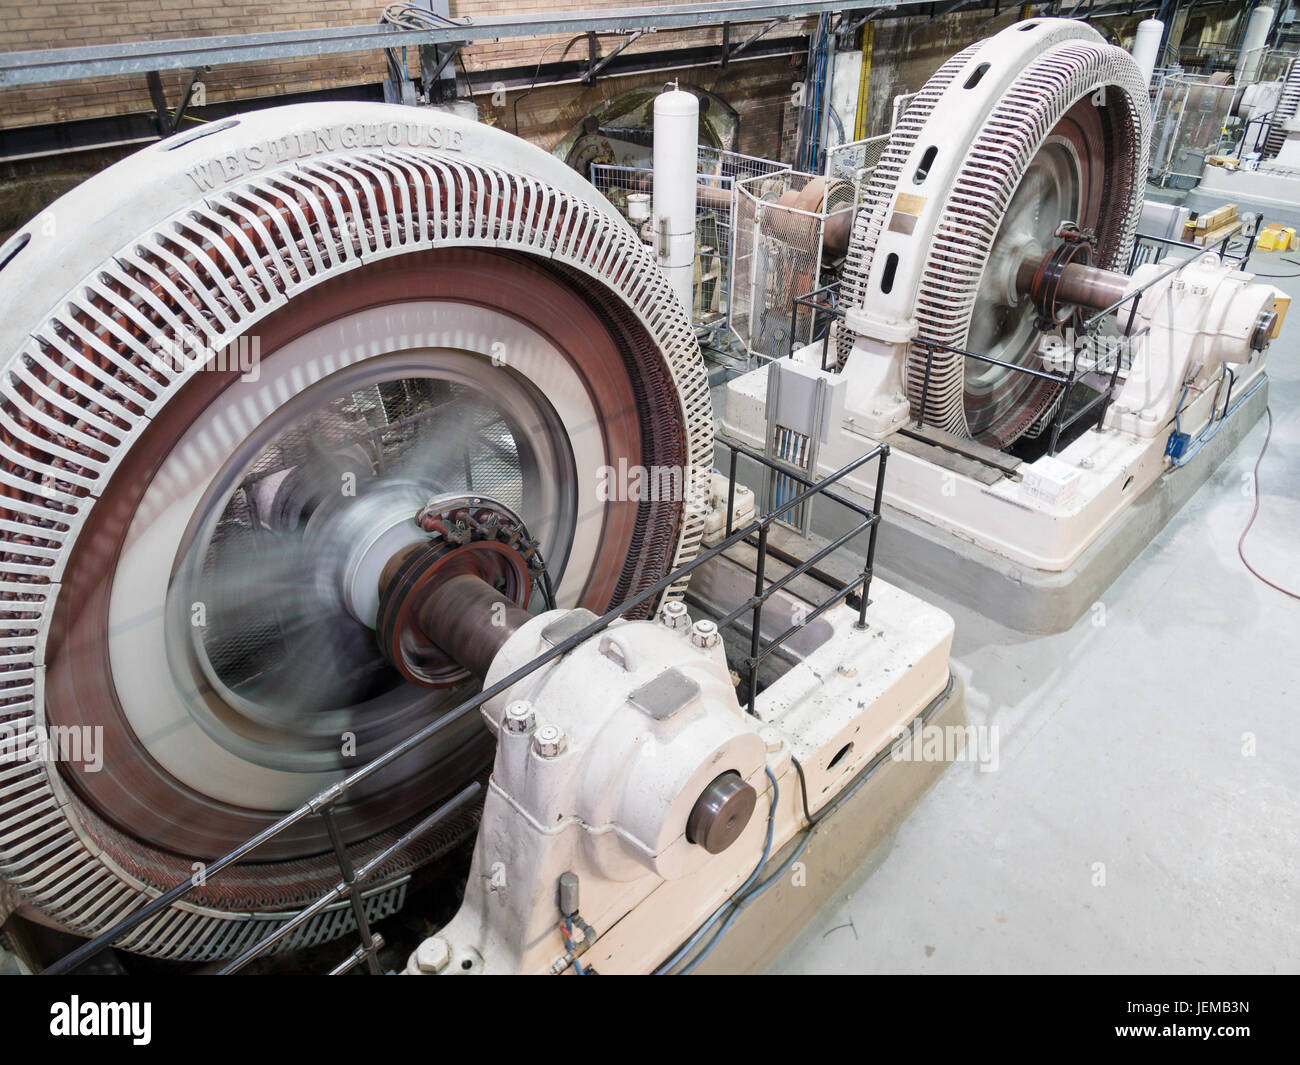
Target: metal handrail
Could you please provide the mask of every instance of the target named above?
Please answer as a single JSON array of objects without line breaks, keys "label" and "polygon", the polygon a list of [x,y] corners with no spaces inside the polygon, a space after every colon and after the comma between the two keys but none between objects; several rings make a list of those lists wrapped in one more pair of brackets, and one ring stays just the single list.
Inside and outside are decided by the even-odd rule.
[{"label": "metal handrail", "polygon": [[[844,313],[843,308],[838,304],[841,281],[837,280],[795,298],[792,305],[788,356],[793,357],[796,343],[798,315],[801,309],[809,311],[813,317],[810,335],[816,339],[816,319],[819,312],[829,313],[835,319],[842,318]],[[821,368],[826,371],[830,332],[829,324],[821,338],[822,346]],[[819,301],[819,297],[824,297],[824,301]]]},{"label": "metal handrail", "polygon": [[[403,833],[401,837],[355,868],[334,819],[334,807],[351,791],[367,779],[427,742],[431,737],[503,693],[545,665],[562,657],[631,611],[636,610],[729,549],[757,534],[758,548],[754,593],[740,611],[728,616],[718,629],[733,623],[748,610],[753,617],[749,656],[740,663],[748,681],[748,713],[755,714],[761,662],[803,627],[859,588],[858,626],[865,629],[889,445],[880,444],[820,481],[789,472],[769,458],[744,446],[719,439],[719,444],[731,449],[725,535],[723,540],[509,674],[321,792],[186,880],[179,883],[47,967],[44,974],[67,973],[104,950],[257,849],[313,815],[323,818],[341,874],[341,881],[225,965],[220,974],[237,972],[318,914],[345,900],[351,905],[360,943],[330,974],[344,974],[363,962],[371,974],[381,973],[377,955],[385,941],[371,930],[364,909],[364,885],[386,862],[482,791],[480,783],[471,783]],[[811,572],[830,551],[824,549],[797,564],[781,579],[766,585],[767,536],[771,524],[816,495],[823,495],[863,516],[851,536],[836,540],[835,547],[870,529],[868,549],[863,569],[798,623],[764,645],[759,636],[764,603],[799,575]],[[733,532],[737,458],[741,455],[786,474],[805,486],[805,491]],[[878,459],[872,508],[868,509],[827,489],[868,463]]]},{"label": "metal handrail", "polygon": [[[1130,314],[1130,327],[1136,309],[1137,301],[1143,293],[1161,281],[1178,272],[1187,266],[1189,262],[1180,260],[1122,297],[1104,309],[1083,321],[1082,327],[1086,329],[1091,327],[1109,314],[1117,312],[1118,308],[1130,300],[1134,300],[1134,307]],[[1225,260],[1228,243],[1241,233],[1245,223],[1239,225],[1226,235],[1213,247],[1190,245],[1164,238],[1153,237],[1149,238],[1181,247],[1196,250],[1198,254],[1217,253],[1221,263]],[[1238,268],[1244,268],[1246,259],[1242,259]]]},{"label": "metal handrail", "polygon": [[1133,251],[1130,255],[1127,273],[1132,274],[1138,265],[1148,265],[1144,262],[1139,264],[1138,257],[1144,244],[1160,244],[1172,249],[1189,252],[1198,256],[1207,252],[1212,252],[1218,255],[1221,262],[1232,260],[1239,270],[1245,270],[1254,246],[1253,239],[1247,242],[1245,253],[1239,258],[1228,256],[1228,249],[1230,242],[1243,232],[1244,224],[1232,231],[1214,245],[1209,247],[1186,242],[1176,238],[1137,233]]}]

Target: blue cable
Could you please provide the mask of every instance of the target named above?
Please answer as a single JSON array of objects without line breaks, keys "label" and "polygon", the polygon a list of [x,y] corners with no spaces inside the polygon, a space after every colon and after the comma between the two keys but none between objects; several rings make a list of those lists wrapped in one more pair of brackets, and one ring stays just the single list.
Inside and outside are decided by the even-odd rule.
[{"label": "blue cable", "polygon": [[[877,766],[889,754],[888,746],[862,769],[851,784],[814,817],[807,811],[805,794],[805,812],[810,821],[803,837],[793,851],[772,874],[747,895],[746,890],[766,864],[770,846],[777,798],[775,778],[770,769],[765,769],[775,791],[769,811],[768,837],[760,863],[748,880],[710,918],[674,956],[654,971],[655,975],[666,974],[693,948],[729,906],[735,906],[723,925],[700,954],[681,970],[682,975],[689,973],[705,959],[723,937],[745,905],[759,897],[782,878],[809,846],[820,823],[835,813],[855,796],[872,777]],[[928,721],[932,713],[947,700],[955,684],[955,678],[950,674],[948,686],[917,715],[922,722]]]},{"label": "blue cable", "polygon": [[[564,926],[566,945],[569,950],[573,950],[572,935],[572,923],[570,918],[566,917],[564,920]],[[573,965],[576,972],[579,976],[588,974],[582,965],[579,959],[575,957],[573,961]]]},{"label": "blue cable", "polygon": [[[1226,409],[1217,422],[1212,419],[1210,423],[1200,436],[1191,442],[1189,449],[1177,460],[1173,462],[1173,468],[1180,468],[1185,465],[1208,443],[1215,437],[1229,416],[1237,411],[1248,398],[1264,384],[1264,378],[1261,377],[1230,408]],[[1176,417],[1176,432],[1178,422]]]},{"label": "blue cable", "polygon": [[[765,765],[764,770],[772,786],[772,796],[770,802],[765,842],[759,862],[748,878],[727,901],[723,903],[681,948],[655,971],[655,975],[665,975],[685,958],[703,936],[713,927],[736,898],[744,894],[761,872],[769,857],[773,837],[776,809],[779,797],[779,787],[771,769]],[[702,955],[694,960],[682,973],[689,972],[711,950],[719,935]]]},{"label": "blue cable", "polygon": [[781,878],[784,874],[799,858],[810,843],[813,835],[810,829],[793,852],[782,864],[771,877],[761,883],[748,895],[736,902],[732,911],[708,945],[680,971],[679,976],[688,974],[705,959],[724,936],[746,905],[758,898]]},{"label": "blue cable", "polygon": [[1184,401],[1191,385],[1185,384],[1178,402],[1175,413],[1175,417],[1174,432],[1181,432],[1180,423],[1180,418],[1183,408]]}]

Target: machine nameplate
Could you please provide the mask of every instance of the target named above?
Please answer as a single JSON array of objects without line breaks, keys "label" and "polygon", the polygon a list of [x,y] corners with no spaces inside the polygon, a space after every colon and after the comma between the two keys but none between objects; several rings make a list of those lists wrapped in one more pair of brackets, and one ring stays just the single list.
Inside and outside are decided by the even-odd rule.
[{"label": "machine nameplate", "polygon": [[200,191],[207,191],[249,175],[299,159],[348,149],[398,147],[425,148],[458,151],[463,147],[464,131],[458,128],[430,126],[415,122],[359,123],[354,122],[305,130],[245,145],[221,154],[195,166],[187,172]]},{"label": "machine nameplate", "polygon": [[596,615],[584,608],[576,608],[545,627],[541,634],[542,639],[553,647],[558,646],[566,640],[577,634],[597,620]]}]

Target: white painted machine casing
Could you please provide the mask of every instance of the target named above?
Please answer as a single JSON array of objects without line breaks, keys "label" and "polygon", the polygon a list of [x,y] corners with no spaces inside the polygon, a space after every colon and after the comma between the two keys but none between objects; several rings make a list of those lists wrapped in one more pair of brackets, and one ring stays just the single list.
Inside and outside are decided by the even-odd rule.
[{"label": "white painted machine casing", "polygon": [[[397,214],[379,192],[389,168],[444,166],[454,189],[446,215],[419,205],[419,226],[408,219],[347,239],[324,226],[313,239],[292,243],[284,256],[298,264],[295,272],[267,260],[222,280],[225,308],[196,340],[218,351],[314,285],[377,261],[432,247],[451,246],[524,252],[628,288],[626,305],[652,335],[664,335],[662,347],[675,379],[685,373],[676,390],[698,454],[688,460],[693,471],[712,447],[707,382],[687,313],[673,305],[671,291],[641,240],[587,181],[551,154],[495,128],[434,110],[366,103],[299,104],[233,116],[148,146],[55,202],[0,246],[0,387],[12,399],[12,380],[61,318],[100,293],[111,306],[123,263],[149,253],[192,212],[200,213],[235,245],[248,240],[230,220],[212,216],[233,198],[281,176],[308,182],[316,168],[331,167],[339,184],[361,172],[372,176],[371,195],[305,188],[304,203],[316,196],[357,196],[349,207],[374,217]],[[66,562],[89,515],[126,453],[193,372],[192,368],[159,381],[151,399],[139,396],[139,411],[120,414],[128,425],[94,446],[105,457],[80,459],[88,473],[71,476],[89,490],[79,497],[60,491],[52,477],[15,486],[58,503],[59,531],[49,530],[48,565],[32,571],[45,582],[21,585],[39,618],[7,623],[23,632],[14,641],[11,678],[24,683],[25,702],[12,707],[15,727],[38,727],[44,720],[46,641]],[[60,771],[52,765],[0,797],[3,809],[49,805],[48,846],[64,848],[66,875],[108,878],[131,897],[149,898],[151,888],[100,848],[86,830]],[[106,913],[93,894],[56,893],[39,849],[27,846],[23,858],[8,861],[5,876],[54,918],[87,935],[100,930]],[[155,917],[133,933],[126,946],[146,952],[156,944],[201,943],[251,919],[185,901]],[[495,193],[515,182],[546,208],[546,225],[530,225],[517,209],[509,218],[491,217]],[[93,369],[83,369],[71,344],[52,344],[58,368],[80,395],[102,388]],[[698,544],[702,515],[690,513],[673,561],[691,557]],[[237,408],[228,428],[241,439],[267,410]],[[320,355],[320,377],[339,368],[335,352]],[[20,839],[32,836],[19,818],[0,817]],[[318,378],[302,376],[291,387],[304,389]],[[15,505],[40,510],[40,501]]]},{"label": "white painted machine casing", "polygon": [[[1249,338],[1261,312],[1272,307],[1273,289],[1205,255],[1144,294],[1135,323],[1134,363],[1100,431],[1087,431],[1055,455],[1056,460],[1080,471],[1075,492],[1067,502],[1053,503],[1030,491],[1020,478],[1003,478],[990,485],[896,446],[890,453],[884,502],[960,539],[1035,570],[1062,573],[1170,467],[1165,451],[1185,379],[1193,381],[1180,416],[1180,430],[1194,436],[1204,428],[1225,397],[1215,386],[1226,362],[1236,373],[1232,399],[1243,397],[1263,376],[1264,355],[1250,349]],[[818,471],[826,476],[857,458],[908,421],[896,413],[906,345],[888,346],[860,337],[843,372],[851,377],[843,424],[821,446]],[[722,431],[728,437],[761,449],[766,438],[766,369],[740,376],[728,384]],[[866,499],[874,491],[874,465],[845,479],[849,487]],[[814,367],[821,365],[821,343],[796,351],[794,358]],[[1170,267],[1168,263],[1144,266],[1134,278],[1135,287]]]},{"label": "white painted machine casing", "polygon": [[[578,875],[581,916],[600,937],[581,960],[604,974],[649,972],[694,931],[752,873],[762,852],[772,794],[767,769],[780,786],[771,851],[774,855],[806,824],[791,755],[804,767],[811,812],[818,812],[946,688],[953,624],[947,614],[877,579],[873,584],[868,629],[857,628],[857,611],[839,606],[809,625],[804,657],[759,695],[754,718],[741,711],[720,645],[706,650],[692,645],[685,629],[668,630],[657,622],[619,622],[485,706],[485,717],[498,734],[498,750],[463,905],[453,921],[411,956],[407,973],[545,973],[565,953],[555,887],[564,872]],[[744,832],[729,848],[714,856],[684,838],[686,817],[703,787],[725,770],[736,770],[758,791],[758,802]],[[699,682],[700,696],[660,721],[627,699],[628,695],[671,668]],[[513,636],[494,662],[489,685],[552,645],[541,633],[567,612],[541,614]],[[522,697],[531,703],[537,722],[529,733],[510,733],[499,724],[506,705]],[[565,747],[558,757],[543,758],[532,748],[534,730],[550,723],[565,731]],[[798,601],[782,592],[768,602],[781,626]],[[709,589],[710,565],[695,573],[703,592]],[[571,615],[576,632],[590,615]]]}]

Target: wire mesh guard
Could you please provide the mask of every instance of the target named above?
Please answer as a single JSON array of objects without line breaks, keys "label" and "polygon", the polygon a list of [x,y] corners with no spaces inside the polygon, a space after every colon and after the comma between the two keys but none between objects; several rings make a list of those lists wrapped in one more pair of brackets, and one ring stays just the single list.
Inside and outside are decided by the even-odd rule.
[{"label": "wire mesh guard", "polygon": [[788,164],[763,157],[752,156],[700,144],[698,151],[699,169],[701,173],[727,177],[733,180],[742,180],[764,174],[774,173],[785,168]]},{"label": "wire mesh guard", "polygon": [[813,315],[793,313],[797,298],[819,287],[827,221],[854,210],[854,184],[828,183],[822,176],[786,170],[737,182],[731,329],[752,360],[765,361],[787,355],[792,346],[813,340]]},{"label": "wire mesh guard", "polygon": [[[1232,132],[1233,108],[1243,87],[1239,84],[1222,84],[1223,75],[1207,75],[1176,69],[1157,70],[1150,89],[1154,117],[1150,180],[1164,187],[1190,188],[1200,180],[1207,156],[1220,153],[1235,154],[1251,131],[1240,126]],[[1285,120],[1295,114],[1300,97],[1300,64],[1293,53],[1267,48],[1262,53],[1253,83],[1282,81],[1281,94],[1271,113],[1251,118],[1249,125],[1263,125],[1264,142],[1261,153],[1265,162],[1275,156],[1286,139]]]},{"label": "wire mesh guard", "polygon": [[[833,194],[844,198],[856,208],[861,202],[867,184],[889,141],[889,134],[883,134],[835,146],[827,150],[825,176]],[[831,213],[835,212],[842,204],[838,200],[830,205]],[[847,186],[850,192],[838,191],[840,186]]]},{"label": "wire mesh guard", "polygon": [[1155,98],[1151,161],[1151,180],[1161,186],[1190,187],[1200,180],[1206,157],[1218,151],[1237,90],[1237,86],[1213,83],[1207,76],[1181,73],[1165,76]]},{"label": "wire mesh guard", "polygon": [[[1154,117],[1150,180],[1159,186],[1191,187],[1200,180],[1206,155],[1215,154],[1238,156],[1257,150],[1262,160],[1255,165],[1264,170],[1270,169],[1268,161],[1275,157],[1286,140],[1285,121],[1295,114],[1300,98],[1300,64],[1294,51],[1264,48],[1247,53],[1247,74],[1231,86],[1222,84],[1225,75],[1193,72],[1177,67],[1156,67],[1150,83],[1150,100]],[[1239,120],[1235,130],[1230,125],[1245,89],[1270,82],[1281,82],[1279,96],[1272,109],[1261,114],[1257,108],[1244,123]],[[1237,49],[1226,50],[1231,55],[1239,54]]]},{"label": "wire mesh guard", "polygon": [[[728,318],[734,219],[733,185],[737,180],[782,170],[784,163],[701,145],[698,149],[696,232],[692,320],[697,329],[725,330]],[[589,180],[629,222],[647,244],[652,244],[653,168],[594,163],[590,166]]]}]

